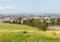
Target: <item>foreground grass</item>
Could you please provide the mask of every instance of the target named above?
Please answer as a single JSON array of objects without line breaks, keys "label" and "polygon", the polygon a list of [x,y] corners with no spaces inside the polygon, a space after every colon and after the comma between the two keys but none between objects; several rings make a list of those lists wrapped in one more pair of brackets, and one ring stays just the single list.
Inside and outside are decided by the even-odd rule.
[{"label": "foreground grass", "polygon": [[10,30],[39,30],[37,28],[25,25],[18,24],[14,24],[6,23],[0,23],[0,30],[7,30],[5,29]]},{"label": "foreground grass", "polygon": [[[34,27],[32,27],[25,25],[14,24],[4,23],[0,23],[0,42],[60,42],[60,31],[38,31],[38,29]],[[24,32],[20,30],[26,30],[28,32],[26,33],[22,33]],[[30,31],[29,32],[29,30],[30,30]],[[32,31],[33,30],[35,31]]]},{"label": "foreground grass", "polygon": [[[53,32],[47,31],[49,32],[38,31],[34,31],[36,32],[29,32],[25,33],[21,32],[0,32],[0,42],[60,42],[60,32],[59,34],[60,30],[59,32]],[[55,34],[54,35],[54,33],[55,33]]]}]

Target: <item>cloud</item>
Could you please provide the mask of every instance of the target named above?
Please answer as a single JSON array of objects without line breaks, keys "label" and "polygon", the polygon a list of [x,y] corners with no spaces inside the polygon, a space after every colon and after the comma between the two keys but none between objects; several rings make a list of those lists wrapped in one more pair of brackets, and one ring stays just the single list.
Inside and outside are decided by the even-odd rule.
[{"label": "cloud", "polygon": [[18,13],[22,10],[16,8],[12,6],[4,6],[6,7],[0,6],[0,13],[5,13],[3,14],[8,13]]},{"label": "cloud", "polygon": [[0,11],[10,11],[14,10],[14,7],[10,6],[6,6],[4,7],[0,6]]},{"label": "cloud", "polygon": [[18,9],[13,7],[14,6],[3,6],[5,7],[1,6],[0,7],[0,14],[11,13],[19,12],[19,10]]}]

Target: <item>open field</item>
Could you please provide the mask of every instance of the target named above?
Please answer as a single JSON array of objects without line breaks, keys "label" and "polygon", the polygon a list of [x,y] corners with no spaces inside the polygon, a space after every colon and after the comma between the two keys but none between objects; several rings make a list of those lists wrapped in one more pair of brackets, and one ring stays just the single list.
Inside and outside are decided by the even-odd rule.
[{"label": "open field", "polygon": [[[4,23],[0,23],[0,42],[60,42],[60,31],[38,31],[38,29],[34,27],[31,27],[26,25],[14,24]],[[25,30],[26,30],[26,33],[22,32]]]},{"label": "open field", "polygon": [[39,30],[37,28],[25,25],[15,24],[4,23],[0,23],[0,30]]},{"label": "open field", "polygon": [[21,32],[0,32],[0,42],[60,42],[60,31],[54,32],[56,31],[45,31],[47,32],[39,31],[35,32],[37,31],[33,32],[29,32],[25,33]]}]

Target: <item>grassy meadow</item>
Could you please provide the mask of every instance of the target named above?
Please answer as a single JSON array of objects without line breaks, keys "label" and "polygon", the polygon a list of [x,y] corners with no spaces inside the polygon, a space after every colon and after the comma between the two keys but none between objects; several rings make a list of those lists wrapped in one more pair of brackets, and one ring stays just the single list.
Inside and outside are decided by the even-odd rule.
[{"label": "grassy meadow", "polygon": [[6,23],[0,23],[0,30],[39,30],[37,28],[25,25],[18,24],[14,24]]},{"label": "grassy meadow", "polygon": [[[60,31],[40,31],[37,28],[34,27],[31,27],[26,25],[20,25],[20,24],[9,24],[9,23],[0,23],[0,42],[60,42]],[[26,33],[24,33],[23,31],[12,31],[12,30],[35,30],[35,31],[32,31],[32,32],[30,31],[30,32],[26,31]],[[9,30],[9,31],[6,31],[6,30]],[[4,30],[5,30],[5,31]]]},{"label": "grassy meadow", "polygon": [[[48,32],[39,31],[41,32],[38,31],[36,32],[29,32],[25,33],[21,32],[0,32],[0,42],[60,42],[60,33],[52,32],[48,31]],[[54,35],[54,33],[55,33],[55,34]]]}]

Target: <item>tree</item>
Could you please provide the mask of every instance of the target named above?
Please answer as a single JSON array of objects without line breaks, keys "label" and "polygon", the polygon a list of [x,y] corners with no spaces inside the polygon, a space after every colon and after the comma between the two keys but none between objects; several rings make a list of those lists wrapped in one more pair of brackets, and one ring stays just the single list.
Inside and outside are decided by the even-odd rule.
[{"label": "tree", "polygon": [[57,21],[57,25],[60,25],[60,18],[58,18]]},{"label": "tree", "polygon": [[32,26],[33,19],[26,19],[28,20],[23,20],[23,24],[27,25]]},{"label": "tree", "polygon": [[27,20],[23,20],[23,24],[26,25],[27,25]]},{"label": "tree", "polygon": [[46,27],[48,27],[48,23],[44,20],[43,19],[42,26],[43,31],[45,31],[49,28]]},{"label": "tree", "polygon": [[28,20],[24,20],[23,23],[23,24],[31,26],[36,27],[40,30],[46,31],[47,29],[48,24],[44,19],[42,23],[39,19],[34,19],[36,20],[32,19],[26,19]]},{"label": "tree", "polygon": [[21,24],[21,22],[22,18],[20,17],[18,17],[16,21],[17,23]]},{"label": "tree", "polygon": [[51,18],[50,21],[49,25],[55,25],[55,18]]},{"label": "tree", "polygon": [[46,31],[48,28],[47,29],[48,25],[49,24],[45,21],[47,20],[41,20],[43,21],[39,20],[35,20],[34,25],[33,23],[34,27],[36,27],[40,30]]}]

